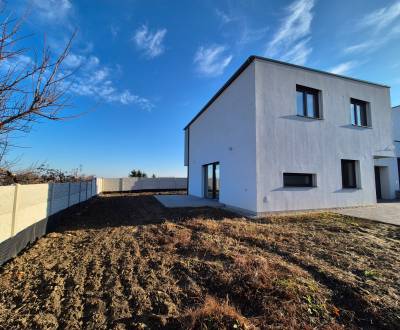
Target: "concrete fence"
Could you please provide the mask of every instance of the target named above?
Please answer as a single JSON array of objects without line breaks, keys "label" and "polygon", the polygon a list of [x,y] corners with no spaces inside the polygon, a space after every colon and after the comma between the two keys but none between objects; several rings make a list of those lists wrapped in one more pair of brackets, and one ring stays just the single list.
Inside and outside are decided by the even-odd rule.
[{"label": "concrete fence", "polygon": [[73,183],[59,183],[0,186],[0,265],[15,256],[29,244],[45,234],[49,216],[69,207],[87,200],[94,196],[103,192],[137,191],[146,190],[177,190],[186,189],[186,178],[98,178],[92,180]]},{"label": "concrete fence", "polygon": [[164,177],[160,178],[132,178],[103,178],[99,180],[98,185],[101,192],[113,192],[132,191],[155,190],[153,191],[168,190],[183,190],[187,188],[187,179],[185,178]]},{"label": "concrete fence", "polygon": [[0,265],[20,252],[26,245],[45,234],[46,230],[48,217],[58,212],[71,206],[87,200],[98,193],[96,179],[73,183],[28,184],[24,185],[0,186]]}]

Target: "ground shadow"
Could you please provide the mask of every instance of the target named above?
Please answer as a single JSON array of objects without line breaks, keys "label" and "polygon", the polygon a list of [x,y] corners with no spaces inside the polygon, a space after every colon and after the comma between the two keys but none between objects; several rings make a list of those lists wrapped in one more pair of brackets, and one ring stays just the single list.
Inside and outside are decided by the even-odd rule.
[{"label": "ground shadow", "polygon": [[186,221],[195,218],[211,218],[214,220],[220,220],[226,218],[235,218],[239,216],[232,212],[226,210],[210,207],[188,208],[166,208],[155,198],[154,194],[123,193],[125,194],[114,194],[98,196],[80,204],[73,206],[50,217],[47,223],[47,232],[51,232],[55,231],[59,232],[86,229],[99,229],[109,227],[143,225],[161,223],[167,221],[177,222],[182,221]]}]

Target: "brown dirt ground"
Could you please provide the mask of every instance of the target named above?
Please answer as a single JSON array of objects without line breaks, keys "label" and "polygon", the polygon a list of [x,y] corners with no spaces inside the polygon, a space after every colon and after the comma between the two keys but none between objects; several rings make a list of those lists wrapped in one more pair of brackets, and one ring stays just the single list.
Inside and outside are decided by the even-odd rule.
[{"label": "brown dirt ground", "polygon": [[81,205],[69,209],[54,217],[57,228],[0,269],[0,328],[54,329],[59,328],[111,329],[180,328],[213,329],[294,328],[308,329],[371,328],[400,329],[400,227],[365,221],[330,213],[277,216],[256,220],[246,219],[225,211],[208,208],[166,209],[149,193],[136,194],[132,193],[99,196]]}]

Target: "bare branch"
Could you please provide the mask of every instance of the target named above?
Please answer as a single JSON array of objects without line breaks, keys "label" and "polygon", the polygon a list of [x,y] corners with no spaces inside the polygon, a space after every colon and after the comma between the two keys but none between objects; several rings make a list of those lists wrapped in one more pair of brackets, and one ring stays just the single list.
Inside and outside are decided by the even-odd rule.
[{"label": "bare branch", "polygon": [[26,49],[17,47],[26,36],[19,36],[22,20],[17,21],[7,17],[0,25],[0,66],[6,69],[4,74],[0,75],[0,165],[10,145],[9,140],[14,132],[29,132],[31,125],[41,119],[52,120],[60,120],[73,117],[60,117],[59,112],[67,107],[66,91],[68,86],[65,82],[73,73],[63,74],[61,68],[65,58],[69,55],[72,43],[76,34],[75,30],[62,52],[53,60],[48,47],[44,46],[40,57],[24,59]]}]

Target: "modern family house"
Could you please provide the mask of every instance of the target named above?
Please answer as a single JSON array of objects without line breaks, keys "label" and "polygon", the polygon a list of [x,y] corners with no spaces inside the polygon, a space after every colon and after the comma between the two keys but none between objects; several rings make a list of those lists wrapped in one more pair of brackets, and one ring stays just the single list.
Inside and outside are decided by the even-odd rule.
[{"label": "modern family house", "polygon": [[251,56],[247,60],[189,123],[185,128],[185,164],[188,168],[188,194],[196,196],[217,199],[226,206],[244,210],[253,214],[275,211],[343,207],[374,204],[379,199],[394,199],[399,188],[399,177],[394,143],[397,143],[397,156],[400,157],[400,142],[399,129],[394,139],[392,128],[392,112],[399,118],[400,110],[390,109],[390,87],[256,56]]},{"label": "modern family house", "polygon": [[[395,154],[397,158],[398,172],[399,182],[400,180],[400,105],[393,107],[392,115],[393,123],[393,135],[395,147]],[[399,186],[399,191],[400,189],[400,184]]]}]

